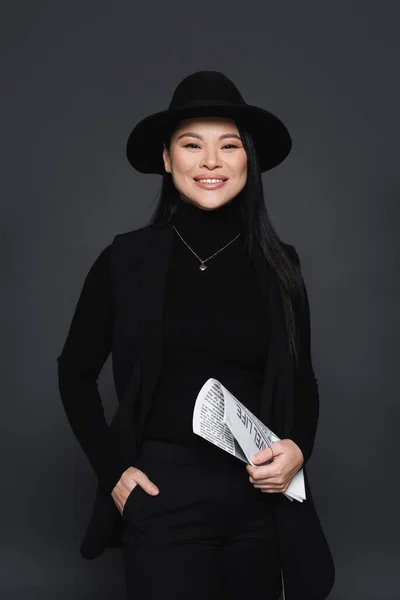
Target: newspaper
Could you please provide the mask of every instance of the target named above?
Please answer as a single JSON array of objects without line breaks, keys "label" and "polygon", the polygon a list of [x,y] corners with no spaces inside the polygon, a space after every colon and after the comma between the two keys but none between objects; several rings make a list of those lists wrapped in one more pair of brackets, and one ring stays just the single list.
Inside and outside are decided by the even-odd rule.
[{"label": "newspaper", "polygon": [[[252,456],[280,439],[234,396],[216,378],[209,378],[199,391],[194,407],[192,424],[194,433],[198,435],[248,464],[255,466],[251,459]],[[301,468],[293,477],[284,495],[291,500],[295,499],[301,502],[306,499],[303,468]]]}]

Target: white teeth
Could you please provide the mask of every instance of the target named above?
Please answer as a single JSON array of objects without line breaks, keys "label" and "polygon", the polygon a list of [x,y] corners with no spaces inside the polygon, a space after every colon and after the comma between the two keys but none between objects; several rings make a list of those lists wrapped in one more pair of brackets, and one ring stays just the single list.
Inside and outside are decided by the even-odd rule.
[{"label": "white teeth", "polygon": [[202,179],[197,181],[200,181],[198,182],[210,184],[217,183],[224,181],[225,180],[217,179]]}]

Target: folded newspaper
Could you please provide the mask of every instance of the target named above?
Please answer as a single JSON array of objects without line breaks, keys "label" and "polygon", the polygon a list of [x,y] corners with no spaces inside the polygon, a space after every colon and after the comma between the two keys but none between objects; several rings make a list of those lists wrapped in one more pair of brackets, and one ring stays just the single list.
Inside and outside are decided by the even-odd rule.
[{"label": "folded newspaper", "polygon": [[[247,463],[255,466],[251,459],[253,455],[280,439],[216,379],[210,378],[204,384],[198,394],[195,404],[192,423],[194,433],[198,435]],[[284,495],[291,500],[295,499],[301,502],[306,498],[303,469],[301,468],[293,477]]]}]

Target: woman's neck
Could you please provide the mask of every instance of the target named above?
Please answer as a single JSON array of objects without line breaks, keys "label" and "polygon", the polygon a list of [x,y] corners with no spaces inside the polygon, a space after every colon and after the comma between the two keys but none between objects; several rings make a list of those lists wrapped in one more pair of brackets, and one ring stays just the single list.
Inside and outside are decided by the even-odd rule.
[{"label": "woman's neck", "polygon": [[237,235],[242,232],[239,207],[236,196],[233,200],[215,209],[203,209],[190,202],[178,199],[176,211],[173,215],[171,221],[185,241],[194,251],[202,257],[218,250],[233,239]]}]

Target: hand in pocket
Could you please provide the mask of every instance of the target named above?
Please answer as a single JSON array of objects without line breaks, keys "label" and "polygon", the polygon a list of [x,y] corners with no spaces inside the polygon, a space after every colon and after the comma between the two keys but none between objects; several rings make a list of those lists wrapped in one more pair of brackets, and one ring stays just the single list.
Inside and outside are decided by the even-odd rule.
[{"label": "hand in pocket", "polygon": [[156,495],[160,492],[157,487],[147,476],[143,471],[135,467],[131,466],[123,472],[120,479],[115,486],[111,494],[116,505],[121,515],[122,515],[126,501],[137,485],[140,485],[145,492],[151,495]]}]

